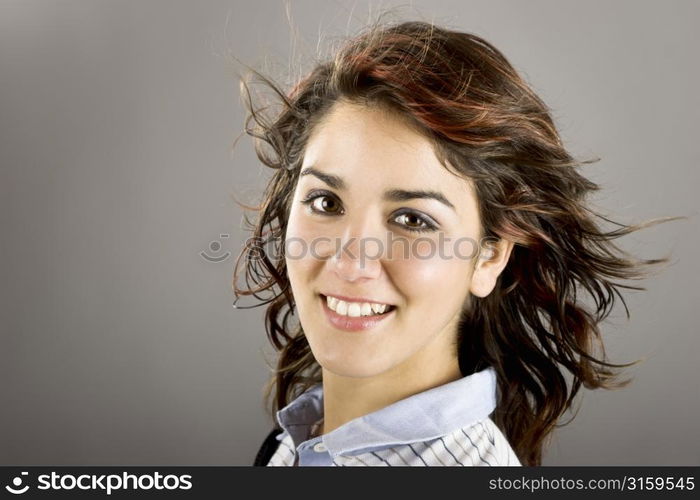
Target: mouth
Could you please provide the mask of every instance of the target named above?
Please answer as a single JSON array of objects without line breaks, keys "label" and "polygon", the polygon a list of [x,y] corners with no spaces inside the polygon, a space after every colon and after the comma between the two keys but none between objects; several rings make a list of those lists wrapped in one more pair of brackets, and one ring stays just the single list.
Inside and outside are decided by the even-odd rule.
[{"label": "mouth", "polygon": [[331,325],[339,329],[347,331],[359,331],[371,329],[389,318],[394,316],[394,311],[398,308],[391,304],[383,313],[378,313],[373,311],[371,315],[353,317],[340,314],[329,308],[327,301],[327,296],[318,293],[324,313]]}]

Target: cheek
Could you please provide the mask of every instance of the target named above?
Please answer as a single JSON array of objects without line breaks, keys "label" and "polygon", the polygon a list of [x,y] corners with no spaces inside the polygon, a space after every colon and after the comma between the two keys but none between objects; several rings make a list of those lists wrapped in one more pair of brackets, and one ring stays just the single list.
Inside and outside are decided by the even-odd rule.
[{"label": "cheek", "polygon": [[284,245],[284,254],[290,280],[293,284],[303,281],[311,276],[323,262],[323,258],[332,252],[332,239],[324,234],[323,225],[316,222],[302,212],[292,210],[288,222]]},{"label": "cheek", "polygon": [[432,250],[425,244],[425,251],[420,250],[408,259],[394,263],[393,272],[397,285],[404,292],[407,301],[417,305],[421,304],[428,308],[432,305],[460,304],[468,293],[471,277],[471,260],[438,253],[433,246]]},{"label": "cheek", "polygon": [[[287,225],[286,238],[290,246],[290,250],[298,253],[304,248],[308,249],[311,245],[318,246],[324,246],[324,240],[331,240],[328,236],[328,225],[323,223],[325,221],[317,219],[319,216],[313,216],[306,213],[306,207],[292,207]],[[297,200],[296,204],[301,204]],[[326,248],[329,243],[325,243]]]}]

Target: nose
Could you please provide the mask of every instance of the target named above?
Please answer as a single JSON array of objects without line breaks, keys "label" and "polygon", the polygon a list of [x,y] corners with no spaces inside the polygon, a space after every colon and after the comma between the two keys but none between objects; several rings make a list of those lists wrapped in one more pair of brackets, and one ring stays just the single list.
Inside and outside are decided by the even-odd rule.
[{"label": "nose", "polygon": [[382,258],[384,251],[382,240],[372,231],[366,230],[353,230],[349,225],[342,238],[338,239],[338,244],[334,255],[328,259],[328,264],[336,275],[341,279],[352,282],[375,279],[381,274]]}]

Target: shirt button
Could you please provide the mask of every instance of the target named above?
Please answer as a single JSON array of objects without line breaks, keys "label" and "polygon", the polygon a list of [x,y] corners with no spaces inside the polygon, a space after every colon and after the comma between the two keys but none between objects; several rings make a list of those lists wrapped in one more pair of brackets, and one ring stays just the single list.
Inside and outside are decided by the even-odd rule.
[{"label": "shirt button", "polygon": [[327,451],[327,449],[324,443],[322,442],[317,442],[313,447],[314,451],[320,453]]}]

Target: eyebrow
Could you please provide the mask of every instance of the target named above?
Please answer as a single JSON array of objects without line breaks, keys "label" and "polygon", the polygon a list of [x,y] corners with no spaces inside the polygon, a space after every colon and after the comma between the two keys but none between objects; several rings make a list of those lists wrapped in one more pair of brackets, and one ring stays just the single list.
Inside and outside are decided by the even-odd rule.
[{"label": "eyebrow", "polygon": [[[397,202],[415,199],[433,199],[447,206],[456,211],[455,207],[442,193],[432,190],[417,190],[392,189],[385,191],[383,197],[384,200]],[[311,166],[303,169],[300,173],[300,177],[307,175],[312,175],[316,177],[332,188],[340,190],[345,190],[347,186],[344,180],[337,175],[325,173]]]}]

